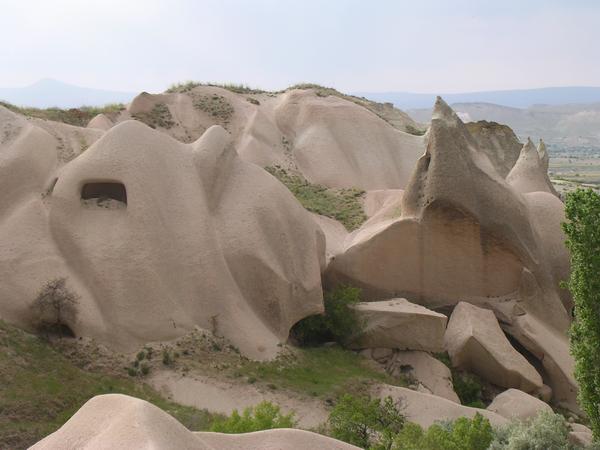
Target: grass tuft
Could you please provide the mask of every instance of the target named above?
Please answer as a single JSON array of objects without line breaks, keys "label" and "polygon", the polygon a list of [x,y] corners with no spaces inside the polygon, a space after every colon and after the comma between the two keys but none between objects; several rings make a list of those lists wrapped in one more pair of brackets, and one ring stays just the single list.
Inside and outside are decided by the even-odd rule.
[{"label": "grass tuft", "polygon": [[100,107],[95,107],[83,106],[79,108],[62,109],[55,107],[43,109],[28,107],[20,107],[6,102],[0,101],[0,105],[16,113],[29,117],[65,123],[71,125],[85,127],[93,117],[101,113],[112,116],[125,109],[125,105],[121,104],[110,104]]},{"label": "grass tuft", "polygon": [[360,227],[367,220],[362,206],[361,199],[365,192],[364,190],[354,188],[346,189],[331,189],[321,185],[310,183],[300,175],[289,173],[280,166],[271,166],[264,169],[274,176],[286,186],[295,196],[306,209],[312,212],[336,219],[344,225],[348,231],[352,231]]}]

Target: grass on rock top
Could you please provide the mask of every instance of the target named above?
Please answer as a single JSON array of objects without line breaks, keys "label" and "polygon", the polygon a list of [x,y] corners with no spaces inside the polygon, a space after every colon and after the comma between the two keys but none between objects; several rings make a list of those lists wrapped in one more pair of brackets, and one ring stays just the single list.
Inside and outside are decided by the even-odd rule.
[{"label": "grass on rock top", "polygon": [[79,368],[47,342],[0,321],[0,448],[26,448],[60,427],[88,400],[96,395],[111,393],[121,393],[144,399],[163,409],[192,430],[204,430],[210,426],[214,416],[206,411],[176,404],[166,400],[147,385],[128,378],[86,371]]},{"label": "grass on rock top", "polygon": [[83,106],[79,108],[62,109],[60,108],[48,108],[44,109],[29,107],[20,107],[4,102],[0,101],[0,105],[14,112],[25,116],[58,122],[62,122],[71,125],[85,127],[93,117],[101,113],[108,115],[113,115],[125,109],[125,105],[121,104],[110,104],[100,107],[91,107]]},{"label": "grass on rock top", "polygon": [[365,222],[366,218],[360,198],[364,195],[365,191],[358,189],[333,189],[317,184],[310,183],[300,175],[293,174],[278,166],[272,166],[264,168],[270,173],[282,182],[294,195],[304,207],[309,211],[335,219],[342,223],[348,231],[352,231],[358,228]]}]

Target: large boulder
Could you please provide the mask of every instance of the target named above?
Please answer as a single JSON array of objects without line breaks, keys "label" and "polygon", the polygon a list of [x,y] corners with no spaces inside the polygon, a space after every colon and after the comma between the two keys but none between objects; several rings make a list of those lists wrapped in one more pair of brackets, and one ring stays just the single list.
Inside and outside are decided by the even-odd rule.
[{"label": "large boulder", "polygon": [[509,419],[515,419],[524,420],[535,416],[543,410],[550,413],[554,412],[548,404],[537,398],[522,391],[515,389],[508,389],[495,397],[491,404],[486,409]]},{"label": "large boulder", "polygon": [[593,435],[592,430],[585,426],[577,423],[572,423],[574,424],[570,424],[571,429],[569,433],[569,440],[572,445],[580,447],[587,447],[591,445],[593,441]]},{"label": "large boulder", "polygon": [[463,406],[447,399],[430,394],[416,391],[401,387],[384,385],[374,388],[373,395],[383,399],[389,396],[400,405],[402,411],[408,421],[416,423],[426,428],[437,422],[452,421],[462,417],[472,418],[478,413],[488,419],[493,426],[499,426],[508,423],[507,419],[495,413],[488,410]]},{"label": "large boulder", "polygon": [[387,348],[405,350],[418,350],[434,352],[442,351],[444,346],[444,333],[447,319],[445,315],[430,310],[422,306],[411,303],[402,298],[376,302],[358,303],[352,307],[356,312],[359,320],[365,324],[362,333],[350,344],[354,348]]},{"label": "large boulder", "polygon": [[357,447],[320,435],[306,431],[289,429],[281,429],[235,435],[228,435],[217,433],[191,432],[175,419],[157,407],[143,400],[119,394],[108,394],[94,397],[83,405],[79,411],[58,430],[31,447],[32,450],[104,450],[151,449],[228,450],[244,449],[267,450],[275,449],[288,450],[299,448],[317,448],[327,450],[351,450]]},{"label": "large boulder", "polygon": [[527,392],[531,392],[541,389],[543,384],[541,377],[534,367],[519,353],[512,346],[501,329],[493,312],[461,301],[455,308],[450,318],[444,338],[446,348],[454,367],[473,372],[490,382],[502,387],[511,388],[517,388]]},{"label": "large boulder", "polygon": [[53,278],[66,277],[68,287],[79,296],[77,316],[69,318],[66,324],[76,336],[89,336],[122,351],[132,351],[147,342],[176,339],[199,326],[229,339],[244,355],[261,360],[274,357],[287,339],[290,327],[305,316],[322,312],[321,269],[325,263],[323,232],[287,189],[259,167],[242,161],[231,144],[229,134],[219,126],[212,127],[193,144],[183,144],[136,121],[126,121],[111,128],[83,153],[57,171],[49,134],[32,126],[20,128],[23,136],[0,146],[0,172],[28,174],[21,177],[0,177],[0,205],[6,204],[0,219],[0,236],[12,236],[0,243],[0,275],[5,282],[0,287],[0,317],[27,328],[35,326],[31,305],[43,283]]},{"label": "large boulder", "polygon": [[394,376],[403,376],[408,377],[410,381],[417,383],[420,390],[449,400],[460,404],[460,400],[453,389],[452,376],[450,369],[443,363],[426,352],[420,351],[397,351],[386,361],[386,371]]}]

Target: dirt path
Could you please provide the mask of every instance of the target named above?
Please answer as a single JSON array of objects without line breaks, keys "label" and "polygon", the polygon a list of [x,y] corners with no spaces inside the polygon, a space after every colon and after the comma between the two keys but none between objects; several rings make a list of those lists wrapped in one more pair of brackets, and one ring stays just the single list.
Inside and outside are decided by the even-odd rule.
[{"label": "dirt path", "polygon": [[256,405],[265,399],[279,405],[284,413],[295,412],[301,428],[314,428],[327,420],[328,412],[322,400],[303,397],[295,393],[276,391],[246,383],[238,384],[197,375],[185,376],[176,373],[165,371],[159,371],[147,380],[152,386],[173,401],[181,404],[195,407],[201,409],[205,408],[212,412],[229,414],[235,409],[242,410],[247,407]]}]

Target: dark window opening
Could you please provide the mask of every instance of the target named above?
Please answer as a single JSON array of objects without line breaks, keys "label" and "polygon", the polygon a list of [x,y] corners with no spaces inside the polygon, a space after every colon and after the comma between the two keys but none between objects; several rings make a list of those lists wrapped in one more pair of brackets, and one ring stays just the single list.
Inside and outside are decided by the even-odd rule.
[{"label": "dark window opening", "polygon": [[119,202],[124,205],[127,205],[127,195],[125,186],[121,183],[117,182],[95,182],[85,184],[82,188],[81,195],[81,199],[85,201],[96,201],[99,206],[103,203],[108,203],[112,200]]}]

